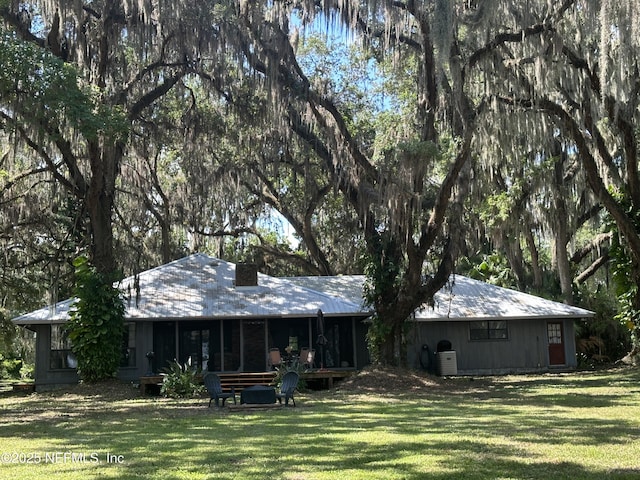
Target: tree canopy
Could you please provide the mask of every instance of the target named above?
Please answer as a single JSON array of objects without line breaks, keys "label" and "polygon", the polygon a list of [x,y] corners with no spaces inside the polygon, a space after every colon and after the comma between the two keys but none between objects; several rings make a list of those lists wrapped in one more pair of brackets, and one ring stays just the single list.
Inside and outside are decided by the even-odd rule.
[{"label": "tree canopy", "polygon": [[[574,302],[581,300],[580,288],[608,288],[608,263],[612,257],[631,281],[621,289],[626,321],[638,333],[640,314],[640,230],[637,223],[640,194],[636,124],[638,112],[637,1],[535,0],[519,6],[505,0],[476,1],[224,1],[184,2],[47,0],[28,2],[0,1],[0,93],[0,240],[4,248],[2,285],[11,293],[0,306],[19,311],[28,306],[20,300],[29,287],[46,301],[68,293],[72,258],[86,253],[101,274],[132,273],[196,250],[257,261],[269,272],[328,274],[367,272],[366,297],[377,313],[369,334],[373,351],[382,362],[397,363],[402,357],[404,322],[416,308],[428,303],[454,272],[464,268],[486,278],[500,269],[501,281]],[[291,245],[271,227],[284,221],[298,240]]]}]

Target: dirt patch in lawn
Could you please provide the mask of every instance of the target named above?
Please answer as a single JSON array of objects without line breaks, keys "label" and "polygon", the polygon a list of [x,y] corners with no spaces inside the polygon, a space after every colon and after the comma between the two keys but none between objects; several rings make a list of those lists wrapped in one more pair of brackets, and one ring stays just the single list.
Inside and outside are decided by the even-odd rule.
[{"label": "dirt patch in lawn", "polygon": [[441,388],[441,382],[438,378],[424,372],[392,367],[370,366],[358,372],[352,376],[340,382],[336,389],[348,391],[354,393],[385,392],[394,392],[421,391],[427,389]]},{"label": "dirt patch in lawn", "polygon": [[59,397],[72,397],[77,396],[85,398],[90,397],[107,401],[118,401],[136,398],[140,396],[139,389],[132,384],[113,379],[99,382],[94,384],[82,383],[75,385],[64,387],[63,389],[50,392],[43,393],[43,395],[47,395]]}]

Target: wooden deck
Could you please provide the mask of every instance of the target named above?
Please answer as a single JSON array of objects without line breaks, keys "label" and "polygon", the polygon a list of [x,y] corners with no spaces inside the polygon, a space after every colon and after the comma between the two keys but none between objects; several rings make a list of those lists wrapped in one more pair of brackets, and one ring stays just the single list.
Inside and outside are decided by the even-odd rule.
[{"label": "wooden deck", "polygon": [[[218,373],[224,391],[230,392],[233,387],[236,393],[240,393],[245,388],[256,385],[272,385],[276,375],[276,371],[267,371],[269,372],[247,373],[240,372],[226,373]],[[355,370],[336,370],[321,369],[304,372],[301,376],[308,382],[320,382],[324,388],[332,388],[335,380],[339,380],[350,376],[355,373]],[[149,385],[153,385],[158,386],[162,384],[164,376],[160,375],[139,377],[141,395],[145,395]]]},{"label": "wooden deck", "polygon": [[314,370],[302,373],[302,376],[307,382],[318,381],[322,382],[323,386],[326,386],[326,388],[333,388],[335,380],[340,380],[348,377],[352,375],[357,371],[353,370],[336,370],[321,369],[317,370]]}]

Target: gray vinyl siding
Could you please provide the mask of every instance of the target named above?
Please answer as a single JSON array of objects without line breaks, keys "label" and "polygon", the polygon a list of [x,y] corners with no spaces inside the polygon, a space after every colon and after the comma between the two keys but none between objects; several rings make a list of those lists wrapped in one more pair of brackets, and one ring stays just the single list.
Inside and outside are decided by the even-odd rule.
[{"label": "gray vinyl siding", "polygon": [[[508,340],[469,340],[469,321],[445,322],[416,322],[411,328],[409,338],[414,338],[408,348],[408,359],[411,367],[421,368],[419,355],[422,345],[427,344],[431,351],[435,351],[439,340],[449,340],[456,355],[458,374],[465,375],[498,374],[544,371],[549,370],[549,362],[546,326],[549,320],[543,319],[533,320],[508,320]],[[559,320],[563,322],[566,368],[575,368],[576,358],[573,320]]]}]

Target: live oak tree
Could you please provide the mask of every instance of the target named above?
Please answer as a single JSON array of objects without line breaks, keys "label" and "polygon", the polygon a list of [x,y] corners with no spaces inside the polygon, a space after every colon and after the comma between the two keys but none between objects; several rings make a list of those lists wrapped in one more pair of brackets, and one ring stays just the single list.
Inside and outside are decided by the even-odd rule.
[{"label": "live oak tree", "polygon": [[[26,42],[37,57],[25,65],[31,76],[39,76],[45,65],[59,62],[57,67],[68,77],[69,92],[58,90],[58,97],[53,97],[54,104],[47,104],[41,96],[26,98],[34,92],[12,89],[9,84],[2,97],[6,125],[15,126],[13,140],[31,147],[33,160],[45,164],[58,183],[80,200],[83,214],[87,217],[91,259],[99,272],[110,274],[116,270],[114,251],[113,213],[117,182],[123,160],[128,154],[129,142],[136,128],[143,130],[145,117],[151,107],[173,88],[178,88],[183,78],[194,71],[202,50],[214,48],[218,41],[212,10],[183,8],[181,3],[159,3],[154,6],[146,2],[62,2],[45,0],[25,3],[7,2],[0,3],[0,16],[15,38]],[[27,111],[25,106],[34,104],[31,100],[39,102],[40,111]]]},{"label": "live oak tree", "polygon": [[638,139],[637,130],[640,75],[638,67],[639,42],[638,38],[638,10],[640,3],[634,0],[616,1],[605,0],[599,1],[566,0],[556,4],[541,1],[528,2],[526,10],[513,7],[512,2],[484,2],[497,16],[487,16],[493,40],[485,45],[495,53],[485,57],[483,92],[493,97],[498,119],[487,127],[502,150],[513,150],[517,132],[527,131],[527,144],[546,145],[547,153],[552,151],[554,142],[562,141],[566,151],[577,156],[589,188],[613,221],[626,260],[622,259],[629,282],[625,299],[628,322],[638,339],[640,300],[640,231],[638,223],[638,213],[640,206],[640,178],[638,170]]},{"label": "live oak tree", "polygon": [[[182,1],[0,1],[3,28],[0,127],[9,140],[0,152],[1,203],[12,206],[12,219],[47,218],[48,232],[33,228],[36,238],[52,239],[55,260],[87,248],[100,273],[116,270],[115,245],[133,271],[197,248],[209,248],[209,239],[230,235],[260,235],[255,219],[277,208],[288,219],[307,248],[301,265],[315,273],[330,273],[343,259],[332,253],[346,237],[354,251],[364,243],[369,275],[368,299],[377,312],[370,336],[380,360],[394,364],[401,359],[404,321],[446,283],[462,243],[463,200],[476,192],[477,173],[507,157],[524,163],[499,179],[506,191],[518,183],[508,177],[546,168],[539,179],[553,178],[540,159],[559,159],[556,172],[571,173],[571,184],[560,182],[547,211],[519,208],[530,228],[522,232],[534,252],[530,231],[545,222],[554,225],[562,248],[572,231],[562,232],[563,208],[576,220],[591,209],[573,211],[562,191],[579,187],[582,177],[614,221],[620,264],[629,271],[629,314],[638,311],[638,189],[635,123],[637,119],[636,1],[530,1],[524,7],[505,0],[467,1],[295,1],[291,2],[203,1],[196,5]],[[368,81],[356,80],[351,90],[340,87],[335,68],[313,70],[303,38],[318,27],[366,47],[370,61],[389,69],[383,83],[390,93],[375,111],[357,100]],[[505,228],[500,239],[515,266],[521,255]],[[511,198],[534,205],[539,186],[529,185],[531,197]],[[2,235],[14,237],[9,216],[4,215]],[[54,198],[54,209],[36,208]],[[566,294],[570,290],[564,265],[563,281]],[[332,226],[338,217],[344,234]],[[20,209],[13,198],[25,198]]]},{"label": "live oak tree", "polygon": [[[76,250],[88,252],[97,274],[107,286],[116,278],[115,236],[113,218],[119,180],[125,158],[136,155],[135,139],[144,138],[153,109],[171,89],[180,89],[184,78],[195,71],[202,51],[215,51],[218,41],[214,8],[194,10],[175,3],[121,2],[64,2],[44,0],[31,2],[0,1],[0,64],[0,127],[10,140],[13,151],[7,155],[11,162],[24,161],[24,168],[10,168],[19,180],[3,185],[3,193],[16,198],[26,195],[17,188],[30,188],[29,181],[44,178],[73,200],[70,223],[60,226],[70,238],[83,231],[84,240]],[[100,329],[88,328],[73,342],[78,347],[94,340]],[[34,210],[46,210],[46,198],[39,197],[37,203],[25,205]],[[115,306],[105,302],[97,312],[115,312]],[[38,244],[46,245],[50,238],[36,235]],[[68,260],[73,257],[67,251],[55,258]],[[85,350],[83,354],[87,359],[92,354]]]},{"label": "live oak tree", "polygon": [[[402,339],[405,321],[415,309],[427,303],[449,278],[458,242],[453,216],[447,219],[451,198],[462,200],[464,194],[460,174],[471,155],[471,144],[478,107],[469,101],[462,72],[465,59],[460,57],[464,46],[455,35],[457,23],[451,3],[440,2],[434,11],[431,4],[391,2],[326,2],[276,2],[272,4],[240,2],[239,6],[235,44],[242,54],[242,60],[262,82],[273,105],[268,117],[270,123],[281,129],[284,141],[293,136],[306,142],[323,162],[334,183],[358,217],[367,251],[370,283],[368,298],[377,313],[369,336],[379,361],[397,364],[403,360]],[[346,117],[333,99],[328,77],[324,82],[311,81],[300,67],[295,52],[294,12],[298,12],[304,23],[313,21],[321,11],[327,24],[351,31],[374,49],[380,57],[396,57],[412,76],[414,99],[412,124],[400,126],[385,149],[377,152],[354,136]]]},{"label": "live oak tree", "polygon": [[[475,147],[485,163],[497,156],[532,153],[540,158],[556,158],[555,166],[549,165],[549,186],[556,186],[549,209],[556,239],[555,255],[565,297],[570,301],[572,289],[567,247],[571,232],[564,229],[568,215],[563,182],[580,172],[596,197],[613,218],[631,260],[624,265],[636,286],[638,281],[638,231],[635,218],[638,178],[635,122],[637,113],[636,2],[529,2],[526,9],[506,1],[485,2],[298,2],[263,4],[240,2],[238,28],[243,59],[263,81],[274,103],[272,121],[306,141],[324,161],[336,184],[361,220],[372,279],[369,298],[377,312],[373,330],[381,356],[387,363],[403,357],[397,350],[404,320],[417,307],[428,301],[447,279],[457,239],[449,235],[447,246],[438,251],[437,238],[447,224],[445,214],[462,168]],[[327,28],[343,28],[353,33],[380,56],[392,55],[401,66],[410,58],[417,67],[410,73],[415,81],[414,128],[407,128],[382,158],[355,139],[327,84],[313,82],[306,76],[295,55],[298,26],[292,18],[296,11],[303,27],[323,14]],[[444,141],[450,133],[456,142],[447,176],[429,193],[435,159],[444,153]],[[565,158],[576,155],[583,171],[575,172],[575,163],[564,170]],[[424,268],[429,254],[436,254],[438,259],[429,275]],[[478,120],[478,114],[485,107],[496,115]],[[638,311],[640,293],[634,294],[630,307]],[[576,220],[593,213],[589,207],[573,216]],[[560,141],[565,152],[556,151]]]},{"label": "live oak tree", "polygon": [[[487,162],[477,162],[473,169],[474,182],[471,189],[467,221],[467,254],[476,265],[484,262],[478,255],[493,255],[497,252],[503,252],[508,264],[507,286],[530,292],[552,294],[557,282],[561,291],[558,297],[570,304],[574,304],[575,283],[583,283],[595,273],[591,253],[600,250],[606,257],[606,235],[597,235],[597,242],[591,237],[602,229],[601,208],[586,184],[578,157],[558,143],[547,152],[535,150],[518,155],[505,153]],[[486,269],[486,275],[496,275],[491,269]],[[481,271],[472,266],[479,275],[483,278]]]}]

